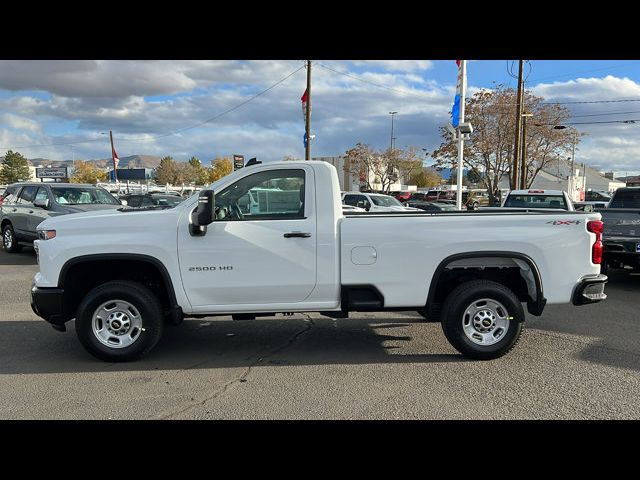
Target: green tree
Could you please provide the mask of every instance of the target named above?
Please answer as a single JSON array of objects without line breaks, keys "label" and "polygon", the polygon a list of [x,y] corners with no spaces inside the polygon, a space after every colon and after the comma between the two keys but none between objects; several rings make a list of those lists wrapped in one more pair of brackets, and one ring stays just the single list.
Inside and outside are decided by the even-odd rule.
[{"label": "green tree", "polygon": [[160,161],[160,163],[156,169],[155,174],[155,178],[157,183],[162,185],[171,184],[175,184],[179,183],[179,169],[177,164],[175,160],[170,156],[164,156]]},{"label": "green tree", "polygon": [[409,182],[411,185],[415,185],[419,188],[429,188],[441,185],[442,177],[435,169],[427,167],[423,167],[420,171],[415,172],[410,176]]},{"label": "green tree", "polygon": [[481,182],[482,181],[482,177],[478,171],[474,168],[467,170],[466,177],[469,182],[473,184],[477,184]]},{"label": "green tree", "polygon": [[189,172],[192,178],[193,179],[189,181],[196,183],[198,185],[203,185],[208,183],[209,177],[209,173],[202,163],[198,158],[194,156],[187,162],[191,167],[192,171]]},{"label": "green tree", "polygon": [[76,160],[74,164],[74,172],[70,179],[71,183],[84,183],[95,184],[99,181],[104,181],[107,177],[107,172],[101,170],[94,165],[92,163],[80,160]]},{"label": "green tree", "polygon": [[231,160],[225,157],[217,157],[216,159],[211,161],[212,166],[209,170],[209,182],[214,182],[223,177],[233,172],[233,164]]},{"label": "green tree", "polygon": [[7,184],[13,183],[15,182],[29,180],[30,174],[27,159],[20,154],[20,153],[9,150],[6,154],[0,168],[0,183]]}]

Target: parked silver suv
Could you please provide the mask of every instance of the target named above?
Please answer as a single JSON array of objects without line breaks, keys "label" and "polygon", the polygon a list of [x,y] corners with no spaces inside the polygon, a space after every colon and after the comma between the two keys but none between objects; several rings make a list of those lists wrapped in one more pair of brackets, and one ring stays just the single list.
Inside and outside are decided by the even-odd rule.
[{"label": "parked silver suv", "polygon": [[113,209],[121,207],[121,202],[104,189],[93,185],[62,183],[50,183],[23,182],[16,184],[10,185],[7,190],[13,190],[4,200],[0,206],[0,229],[2,233],[2,243],[5,250],[10,253],[18,252],[23,245],[30,245],[37,237],[36,227],[47,218],[54,216],[103,209]]}]

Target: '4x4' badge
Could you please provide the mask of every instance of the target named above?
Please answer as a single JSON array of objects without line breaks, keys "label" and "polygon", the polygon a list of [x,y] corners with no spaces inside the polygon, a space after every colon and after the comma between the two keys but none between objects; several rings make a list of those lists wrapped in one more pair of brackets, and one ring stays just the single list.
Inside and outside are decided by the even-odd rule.
[{"label": "'4x4' badge", "polygon": [[565,225],[576,224],[576,225],[580,224],[580,220],[553,220],[555,221],[550,221],[546,222],[547,224],[558,225]]}]

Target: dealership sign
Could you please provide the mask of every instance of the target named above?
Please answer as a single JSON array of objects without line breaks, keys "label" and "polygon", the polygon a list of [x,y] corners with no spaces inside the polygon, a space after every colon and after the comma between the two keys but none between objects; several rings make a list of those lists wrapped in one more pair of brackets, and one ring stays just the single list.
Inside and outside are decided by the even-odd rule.
[{"label": "dealership sign", "polygon": [[244,167],[244,156],[242,155],[233,155],[234,161],[234,170],[237,170]]},{"label": "dealership sign", "polygon": [[59,168],[36,168],[36,178],[67,178],[67,167],[61,167]]}]

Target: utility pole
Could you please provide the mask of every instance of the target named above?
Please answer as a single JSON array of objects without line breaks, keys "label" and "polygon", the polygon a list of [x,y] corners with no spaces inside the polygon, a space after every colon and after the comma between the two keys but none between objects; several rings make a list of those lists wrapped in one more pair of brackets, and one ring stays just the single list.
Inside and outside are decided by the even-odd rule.
[{"label": "utility pole", "polygon": [[527,174],[528,172],[526,164],[527,143],[526,132],[527,121],[527,117],[532,116],[532,113],[522,113],[522,137],[521,141],[522,145],[521,159],[520,178],[520,184],[519,188],[523,189],[527,188]]},{"label": "utility pole", "polygon": [[399,112],[395,111],[393,112],[389,112],[389,113],[391,116],[391,131],[390,146],[390,150],[393,150],[394,146],[394,116]]},{"label": "utility pole", "polygon": [[311,116],[311,61],[307,59],[307,107],[305,117],[305,131],[306,139],[305,156],[305,160],[310,160],[311,150],[311,134],[310,134]]},{"label": "utility pole", "polygon": [[514,150],[512,168],[512,179],[511,181],[512,189],[517,189],[519,176],[518,173],[520,146],[520,138],[522,114],[523,79],[523,60],[519,60],[518,88],[517,93],[516,123],[515,128]]},{"label": "utility pole", "polygon": [[115,152],[113,143],[113,139],[112,130],[109,130],[110,141],[112,150],[112,160],[114,168],[114,182],[118,182],[117,174],[117,170],[115,162],[114,152]]}]

